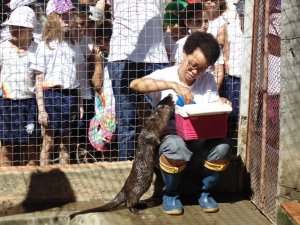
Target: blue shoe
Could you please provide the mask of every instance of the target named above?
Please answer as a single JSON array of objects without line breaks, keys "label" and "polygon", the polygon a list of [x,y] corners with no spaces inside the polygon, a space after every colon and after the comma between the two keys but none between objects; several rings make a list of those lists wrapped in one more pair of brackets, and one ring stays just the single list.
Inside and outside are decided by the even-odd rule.
[{"label": "blue shoe", "polygon": [[210,193],[211,189],[215,186],[218,181],[220,177],[220,172],[213,171],[206,168],[203,168],[202,173],[202,192],[198,200],[200,206],[204,212],[211,213],[219,211],[218,205],[217,203],[211,195]]},{"label": "blue shoe", "polygon": [[179,186],[181,181],[182,173],[168,173],[165,171],[161,169],[162,176],[164,181],[165,185],[163,189],[165,194],[164,193],[163,200],[163,210],[166,214],[171,215],[179,215],[183,214],[183,207],[181,202],[179,198]]},{"label": "blue shoe", "polygon": [[216,212],[219,211],[218,205],[216,201],[214,199],[210,194],[211,193],[203,192],[202,191],[200,198],[198,200],[199,204],[203,211],[203,212],[210,213]]},{"label": "blue shoe", "polygon": [[170,196],[164,195],[163,198],[163,209],[166,214],[171,215],[179,215],[183,214],[183,207],[178,195],[174,196]]}]

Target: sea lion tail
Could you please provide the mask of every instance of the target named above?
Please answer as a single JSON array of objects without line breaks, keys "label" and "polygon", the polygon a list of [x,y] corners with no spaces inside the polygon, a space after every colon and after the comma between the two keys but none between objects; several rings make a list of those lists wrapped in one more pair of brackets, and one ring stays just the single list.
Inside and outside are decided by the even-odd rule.
[{"label": "sea lion tail", "polygon": [[115,197],[113,200],[106,204],[102,206],[94,208],[81,211],[74,213],[69,216],[70,218],[71,219],[78,215],[90,213],[99,212],[103,212],[111,210],[119,206],[126,201],[126,195],[124,191],[122,189]]}]

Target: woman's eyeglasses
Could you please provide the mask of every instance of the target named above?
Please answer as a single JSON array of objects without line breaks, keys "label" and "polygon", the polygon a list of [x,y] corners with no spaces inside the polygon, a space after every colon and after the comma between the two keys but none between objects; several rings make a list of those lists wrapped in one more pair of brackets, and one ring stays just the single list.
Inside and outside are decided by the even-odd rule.
[{"label": "woman's eyeglasses", "polygon": [[190,59],[186,58],[187,60],[187,65],[188,69],[192,70],[196,70],[198,73],[204,73],[206,71],[207,67],[208,66],[202,67],[204,66],[200,67],[197,67],[199,66],[190,61],[188,60]]}]

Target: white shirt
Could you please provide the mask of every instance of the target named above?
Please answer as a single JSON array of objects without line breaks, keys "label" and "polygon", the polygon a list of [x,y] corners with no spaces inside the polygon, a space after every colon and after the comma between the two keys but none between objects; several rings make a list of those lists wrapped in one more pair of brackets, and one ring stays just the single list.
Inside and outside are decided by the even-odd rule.
[{"label": "white shirt", "polygon": [[93,47],[93,40],[89,37],[85,35],[84,35],[79,42],[79,45],[82,52],[85,58],[89,58],[87,57],[91,54]]},{"label": "white shirt", "polygon": [[31,63],[30,68],[44,73],[44,80],[43,87],[46,88],[50,87],[59,86],[65,89],[73,89],[79,87],[79,81],[77,80],[76,71],[75,65],[76,55],[75,51],[64,41],[60,43],[56,41],[51,41],[49,44],[53,50],[49,49],[47,45],[43,41],[38,44],[38,48],[34,59]]},{"label": "white shirt", "polygon": [[81,89],[81,94],[83,99],[92,99],[93,97],[93,93],[92,95],[93,88],[91,84],[90,73],[88,66],[88,62],[87,60],[90,55],[92,51],[93,46],[93,42],[91,38],[87,36],[84,35],[78,44],[80,48],[82,57],[80,55],[80,61],[83,63],[78,63],[76,68],[77,70],[79,80]]},{"label": "white shirt", "polygon": [[[217,37],[217,36],[219,28],[226,24],[228,24],[228,22],[223,16],[219,16],[219,17],[213,20],[214,21],[209,21],[209,23],[207,33],[211,33],[216,39]],[[224,60],[222,48],[220,52],[220,57],[218,59],[215,64],[216,65],[224,64]],[[214,67],[209,67],[207,71],[215,75]]]},{"label": "white shirt", "polygon": [[174,47],[170,57],[170,61],[173,62],[181,63],[183,59],[183,47],[188,37],[189,36],[186,36],[182,38],[177,41],[176,44],[175,49]]},{"label": "white shirt", "polygon": [[[212,74],[206,72],[206,73],[201,76],[197,77],[193,85],[189,86],[182,83],[179,78],[178,72],[179,66],[170,67],[163,69],[155,71],[149,75],[145,77],[165,81],[172,81],[180,84],[191,89],[191,90],[194,95],[194,101],[198,104],[204,104],[219,100],[219,96],[216,83]],[[159,102],[161,100],[169,94],[172,94],[174,102],[178,101],[177,100],[177,94],[173,90],[169,89],[170,90],[165,90],[160,92],[156,92],[150,93],[154,104],[157,105]],[[175,119],[171,118],[165,131],[165,134],[176,134],[176,130]]]},{"label": "white shirt", "polygon": [[[207,72],[201,76],[197,77],[194,83],[190,86],[185,85],[180,81],[178,73],[179,65],[155,71],[149,75],[145,77],[165,81],[172,81],[178,83],[191,89],[194,95],[194,99],[193,99],[196,103],[203,104],[212,102],[218,100],[219,96],[217,86],[215,81],[213,75]],[[151,97],[152,97],[155,105],[166,96],[171,93],[173,96],[174,101],[177,101],[177,95],[174,91],[170,89],[171,90],[165,90],[161,92],[157,92],[151,93]]]},{"label": "white shirt", "polygon": [[227,27],[229,46],[230,44],[230,49],[228,62],[226,64],[226,70],[227,74],[233,76],[237,77],[241,77],[242,64],[243,48],[243,35],[242,31],[240,27],[239,19],[237,18],[236,20],[231,22]]},{"label": "white shirt", "polygon": [[34,41],[37,43],[41,42],[42,40],[42,33],[43,25],[40,23],[36,23],[33,34]]},{"label": "white shirt", "polygon": [[228,22],[223,16],[219,16],[219,17],[213,20],[214,21],[209,21],[209,23],[207,33],[211,33],[216,39],[218,32],[219,28],[226,24],[228,24]]},{"label": "white shirt", "polygon": [[93,98],[92,91],[92,87],[89,73],[88,68],[87,58],[90,54],[91,52],[90,47],[88,43],[89,38],[82,38],[80,42],[79,43],[75,42],[73,49],[75,52],[75,56],[76,68],[77,76],[79,80],[81,92],[81,95],[83,99],[91,99]]},{"label": "white shirt", "polygon": [[9,41],[5,41],[0,44],[0,64],[2,68],[0,76],[1,86],[3,98],[14,99],[22,99],[31,98],[35,97],[34,89],[35,81],[35,77],[31,74],[29,70],[29,65],[32,57],[33,59],[37,48],[37,44],[35,42],[31,42],[31,44],[26,52],[22,54],[17,53],[17,48]]},{"label": "white shirt", "polygon": [[113,31],[110,43],[110,48],[109,61],[127,60],[135,62],[158,63],[168,63],[168,59],[163,40],[163,21],[164,3],[160,0],[135,0],[131,1],[123,0],[111,0],[114,20],[113,23]]},{"label": "white shirt", "polygon": [[170,31],[167,31],[163,33],[164,40],[165,46],[165,48],[168,54],[171,56],[172,52],[174,52],[176,49],[176,41],[172,38],[171,33]]}]

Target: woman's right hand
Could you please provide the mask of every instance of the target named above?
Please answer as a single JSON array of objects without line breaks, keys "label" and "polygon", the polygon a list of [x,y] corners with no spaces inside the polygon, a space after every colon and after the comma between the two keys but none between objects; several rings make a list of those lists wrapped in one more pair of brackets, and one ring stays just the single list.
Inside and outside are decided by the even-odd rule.
[{"label": "woman's right hand", "polygon": [[38,116],[38,120],[39,124],[44,126],[47,127],[48,125],[49,120],[48,113],[44,111],[43,112],[39,112]]},{"label": "woman's right hand", "polygon": [[173,87],[173,89],[178,95],[182,96],[183,100],[184,100],[184,104],[191,104],[193,102],[194,96],[191,90],[188,88],[175,82],[174,82]]}]

